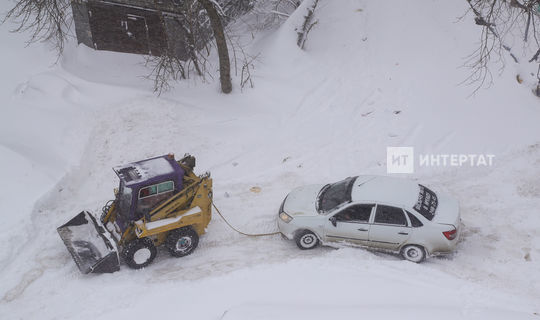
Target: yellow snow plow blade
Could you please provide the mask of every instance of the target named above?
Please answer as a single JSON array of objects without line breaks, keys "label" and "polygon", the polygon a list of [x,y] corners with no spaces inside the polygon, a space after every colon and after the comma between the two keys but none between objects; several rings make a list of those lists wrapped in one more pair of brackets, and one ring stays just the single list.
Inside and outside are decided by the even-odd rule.
[{"label": "yellow snow plow blade", "polygon": [[72,219],[65,224],[56,229],[71,255],[82,273],[110,273],[120,270],[120,265],[116,243],[100,221],[90,213],[86,211],[82,211]]}]

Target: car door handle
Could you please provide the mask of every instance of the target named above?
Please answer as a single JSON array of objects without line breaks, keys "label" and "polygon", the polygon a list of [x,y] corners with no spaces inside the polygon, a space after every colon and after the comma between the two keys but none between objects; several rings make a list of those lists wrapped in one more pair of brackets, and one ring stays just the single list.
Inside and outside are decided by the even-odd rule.
[{"label": "car door handle", "polygon": [[404,232],[400,232],[397,234],[404,235],[408,235],[408,233]]},{"label": "car door handle", "polygon": [[359,231],[368,231],[368,229],[361,228],[359,229],[357,230]]}]

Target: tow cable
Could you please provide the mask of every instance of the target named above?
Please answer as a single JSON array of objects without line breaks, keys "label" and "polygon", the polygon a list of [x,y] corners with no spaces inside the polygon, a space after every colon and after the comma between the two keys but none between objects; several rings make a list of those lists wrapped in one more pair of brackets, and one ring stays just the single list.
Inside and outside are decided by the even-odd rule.
[{"label": "tow cable", "polygon": [[219,215],[231,229],[235,231],[240,234],[251,237],[255,237],[270,236],[280,234],[280,232],[279,231],[270,233],[266,233],[252,234],[245,233],[239,230],[232,226],[222,214],[212,200],[212,205]]}]

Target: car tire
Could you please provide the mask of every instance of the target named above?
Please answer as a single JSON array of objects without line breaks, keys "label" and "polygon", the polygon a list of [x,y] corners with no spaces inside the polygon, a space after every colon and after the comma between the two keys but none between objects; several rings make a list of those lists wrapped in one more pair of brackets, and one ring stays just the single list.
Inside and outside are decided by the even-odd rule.
[{"label": "car tire", "polygon": [[145,267],[149,265],[156,258],[157,250],[152,240],[148,238],[140,238],[132,241],[126,244],[122,252],[123,259],[129,267],[135,269],[140,269]]},{"label": "car tire", "polygon": [[198,234],[192,228],[188,227],[189,228],[182,228],[171,231],[167,236],[166,245],[171,255],[175,257],[181,257],[186,256],[190,254],[195,250],[198,245],[199,239]]},{"label": "car tire", "polygon": [[408,245],[404,247],[403,247],[401,251],[401,255],[404,259],[412,262],[419,263],[425,260],[426,256],[426,252],[424,248],[420,246],[416,245]]},{"label": "car tire", "polygon": [[303,250],[307,250],[312,249],[318,246],[319,242],[319,240],[317,236],[312,232],[308,230],[304,230],[302,231],[297,233],[295,237],[295,241],[298,247]]}]

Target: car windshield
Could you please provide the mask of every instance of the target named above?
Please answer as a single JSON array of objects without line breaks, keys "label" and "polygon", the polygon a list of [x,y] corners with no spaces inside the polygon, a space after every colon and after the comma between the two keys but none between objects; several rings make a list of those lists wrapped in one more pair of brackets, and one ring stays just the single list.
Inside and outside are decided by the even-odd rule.
[{"label": "car windshield", "polygon": [[438,199],[435,193],[431,190],[423,185],[419,185],[420,191],[419,190],[418,200],[414,207],[415,212],[416,211],[429,220],[432,220],[435,215],[438,204]]},{"label": "car windshield", "polygon": [[350,177],[341,181],[331,184],[329,184],[322,188],[319,194],[317,204],[317,208],[318,212],[322,213],[326,213],[343,204],[351,201],[351,192],[354,182],[357,177]]}]

